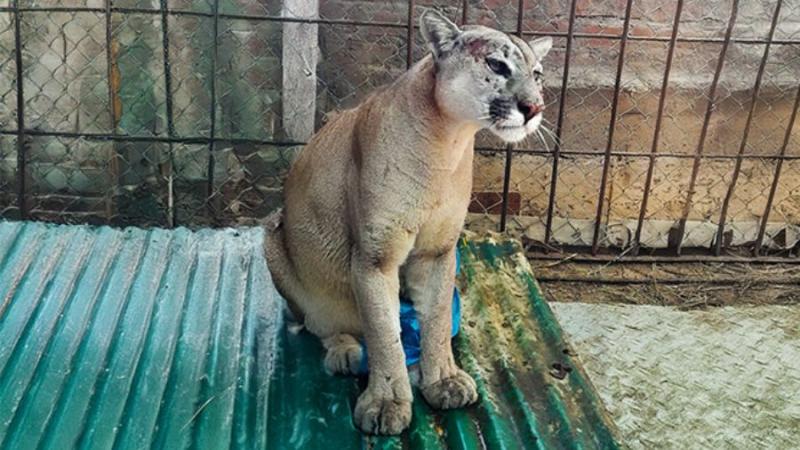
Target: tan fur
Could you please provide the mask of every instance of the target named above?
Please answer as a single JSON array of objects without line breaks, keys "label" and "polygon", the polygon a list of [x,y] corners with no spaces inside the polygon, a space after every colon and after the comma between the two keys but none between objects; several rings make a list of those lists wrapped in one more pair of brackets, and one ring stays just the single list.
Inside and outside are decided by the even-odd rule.
[{"label": "tan fur", "polygon": [[[420,319],[422,336],[421,391],[434,408],[460,407],[478,399],[473,380],[455,364],[450,343],[450,325],[455,246],[466,215],[471,189],[474,134],[486,125],[477,120],[464,120],[456,111],[445,109],[447,91],[437,87],[439,68],[432,56],[427,56],[386,89],[374,93],[356,108],[335,115],[312,139],[295,160],[285,185],[285,208],[270,218],[266,248],[268,263],[276,285],[307,329],[322,338],[328,353],[325,366],[334,372],[353,372],[361,355],[354,337],[364,337],[369,351],[370,379],[366,390],[358,399],[354,416],[357,426],[370,433],[397,434],[410,422],[412,396],[400,340],[399,311],[400,282],[413,300]],[[439,15],[428,26],[441,24]]]}]

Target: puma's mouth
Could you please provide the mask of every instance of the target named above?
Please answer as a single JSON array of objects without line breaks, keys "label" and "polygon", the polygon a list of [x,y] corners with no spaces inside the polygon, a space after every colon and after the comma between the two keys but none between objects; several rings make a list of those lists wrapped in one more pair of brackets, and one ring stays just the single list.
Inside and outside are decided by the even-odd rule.
[{"label": "puma's mouth", "polygon": [[495,98],[490,102],[488,114],[490,131],[504,141],[509,142],[518,142],[525,138],[533,129],[525,124],[525,120],[522,114],[516,108],[516,104],[511,99],[503,98]]},{"label": "puma's mouth", "polygon": [[489,128],[490,131],[505,142],[514,143],[521,141],[529,135],[537,130],[541,122],[541,115],[538,115],[524,124],[494,123],[493,122]]},{"label": "puma's mouth", "polygon": [[524,140],[529,133],[525,126],[501,125],[496,124],[489,127],[490,131],[505,142],[514,143]]}]

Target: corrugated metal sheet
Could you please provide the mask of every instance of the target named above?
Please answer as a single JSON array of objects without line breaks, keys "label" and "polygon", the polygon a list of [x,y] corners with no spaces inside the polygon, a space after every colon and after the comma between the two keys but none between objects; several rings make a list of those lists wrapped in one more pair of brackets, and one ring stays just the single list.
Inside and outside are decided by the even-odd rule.
[{"label": "corrugated metal sheet", "polygon": [[411,429],[398,438],[364,437],[354,429],[350,413],[365,380],[324,374],[321,345],[312,335],[290,333],[281,320],[281,303],[269,279],[262,252],[263,234],[259,229],[189,231],[98,228],[7,222],[0,224],[0,448],[7,449],[282,448],[616,448],[615,434],[582,371],[565,349],[558,326],[540,295],[520,250],[511,243],[467,242],[463,248],[465,278],[464,325],[456,346],[460,362],[478,381],[482,400],[474,407],[444,413],[431,411],[417,395]]},{"label": "corrugated metal sheet", "polygon": [[278,302],[265,271],[265,262],[257,249],[262,235],[256,230],[232,231],[145,230],[54,226],[31,223],[1,223],[0,232],[0,394],[0,449],[130,448],[184,448],[193,442],[200,448],[250,448],[264,446],[266,419],[266,394],[263,384],[271,370],[275,332],[280,324]]}]

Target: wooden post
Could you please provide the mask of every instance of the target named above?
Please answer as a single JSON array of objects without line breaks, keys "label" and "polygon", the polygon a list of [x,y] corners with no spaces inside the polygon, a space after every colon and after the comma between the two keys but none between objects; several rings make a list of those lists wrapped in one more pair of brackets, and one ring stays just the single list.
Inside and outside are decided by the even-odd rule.
[{"label": "wooden post", "polygon": [[[318,44],[318,24],[288,21],[283,23],[282,48],[282,117],[283,127],[289,139],[303,142],[308,140],[314,132],[316,101],[316,66],[319,53]],[[287,18],[306,19],[317,19],[319,11],[319,0],[283,0],[282,16]]]}]

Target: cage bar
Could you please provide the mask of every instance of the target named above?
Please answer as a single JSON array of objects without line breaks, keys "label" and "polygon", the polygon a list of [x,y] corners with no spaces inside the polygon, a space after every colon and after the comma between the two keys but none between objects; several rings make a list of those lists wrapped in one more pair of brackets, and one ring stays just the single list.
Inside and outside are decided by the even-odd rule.
[{"label": "cage bar", "polygon": [[[501,211],[499,229],[500,233],[506,231],[508,211],[510,183],[513,155],[513,144],[507,144],[505,148],[505,160],[503,184],[502,195]],[[524,7],[524,0],[518,0],[517,19],[517,26],[516,35],[522,38],[522,27]]]},{"label": "cage bar", "polygon": [[651,189],[656,157],[655,156],[658,152],[659,140],[670,74],[672,68],[675,49],[683,6],[683,0],[678,0],[674,16],[671,39],[669,45],[663,79],[661,89],[652,144],[640,210],[635,233],[633,240],[631,253],[634,255],[638,254],[640,247],[641,234],[646,213]]},{"label": "cage bar", "polygon": [[561,86],[561,94],[559,100],[559,110],[556,128],[556,141],[554,144],[552,169],[545,228],[545,236],[544,241],[545,245],[549,245],[552,235],[552,227],[555,205],[559,165],[562,151],[561,144],[565,114],[567,90],[569,80],[570,62],[574,37],[575,20],[577,7],[577,0],[571,0],[570,7],[567,38],[566,39],[565,60]]},{"label": "cage bar", "polygon": [[725,38],[718,59],[717,64],[708,97],[708,101],[698,144],[695,154],[687,195],[682,214],[677,226],[677,234],[675,248],[676,255],[681,255],[681,249],[688,217],[691,211],[693,196],[695,192],[697,178],[704,149],[707,134],[711,116],[715,108],[716,94],[717,89],[727,53],[731,40],[732,31],[735,25],[738,12],[739,0],[733,0],[730,16],[725,34]]},{"label": "cage bar", "polygon": [[407,32],[406,39],[406,67],[410,68],[413,62],[414,31],[414,12],[415,0],[408,0],[408,4],[407,19],[406,28]]},{"label": "cage bar", "polygon": [[208,148],[207,196],[205,203],[213,222],[216,218],[217,209],[213,208],[211,200],[213,198],[214,174],[215,159],[214,156],[216,133],[216,111],[217,95],[216,90],[217,60],[219,32],[218,28],[219,24],[219,0],[214,0],[213,5],[213,39],[214,47],[211,56],[210,102],[210,124]]},{"label": "cage bar", "polygon": [[21,33],[21,13],[19,7],[19,0],[13,0],[14,37],[15,55],[16,83],[17,128],[16,132],[17,140],[16,144],[17,156],[17,196],[18,208],[20,219],[25,220],[27,216],[26,187],[26,144],[25,127],[23,77],[22,44]]},{"label": "cage bar", "polygon": [[714,246],[714,251],[715,255],[720,256],[723,245],[724,229],[730,203],[737,183],[741,168],[742,162],[742,157],[746,148],[758,97],[760,92],[763,75],[770,54],[771,40],[774,35],[777,25],[783,0],[778,0],[775,9],[771,24],[767,42],[764,51],[759,67],[756,78],[747,119],[740,147],[737,156],[731,181],[726,194],[718,221],[718,229]]},{"label": "cage bar", "polygon": [[800,87],[798,87],[797,92],[792,110],[787,126],[780,152],[778,156],[775,171],[768,196],[767,203],[761,221],[756,241],[754,245],[754,256],[758,257],[761,254],[763,241],[768,221],[770,215],[781,174],[783,161],[786,160],[785,156],[794,126],[800,104]]},{"label": "cage bar", "polygon": [[621,81],[624,64],[625,54],[625,49],[630,26],[632,6],[633,0],[628,0],[626,4],[625,15],[623,27],[623,34],[620,44],[619,54],[614,87],[613,99],[611,105],[611,115],[608,134],[608,138],[604,157],[600,189],[598,197],[598,203],[592,240],[592,246],[591,250],[592,254],[596,254],[599,246],[599,239],[604,200],[613,144],[614,133],[616,124],[619,99],[619,95],[621,88]]},{"label": "cage bar", "polygon": [[[169,47],[169,25],[168,27],[169,16],[167,12],[168,0],[160,0],[161,11],[163,55],[165,93],[166,91],[165,101],[168,138],[175,138],[175,133],[172,94],[172,86],[171,67]],[[167,189],[168,203],[167,218],[169,227],[176,227],[177,217],[174,201],[174,146],[172,142],[168,142],[168,185]]]}]

